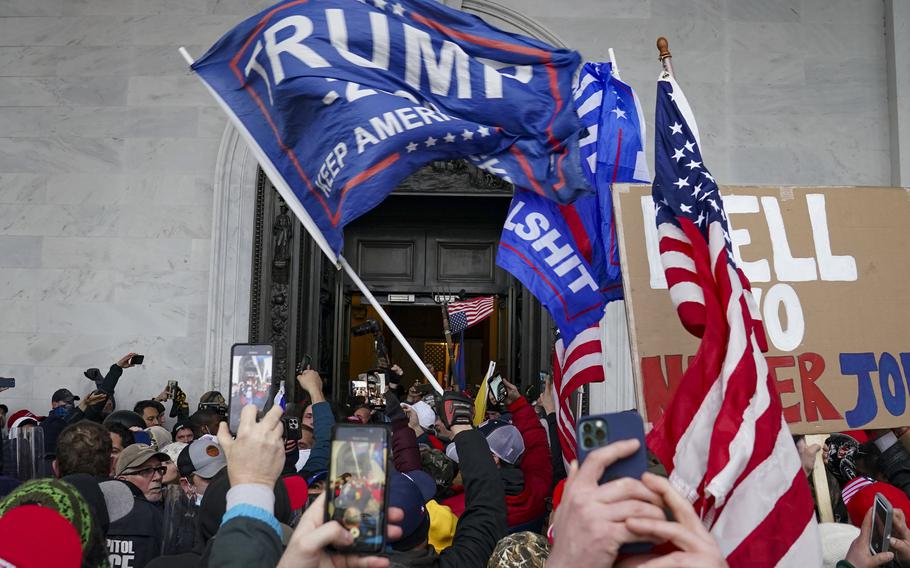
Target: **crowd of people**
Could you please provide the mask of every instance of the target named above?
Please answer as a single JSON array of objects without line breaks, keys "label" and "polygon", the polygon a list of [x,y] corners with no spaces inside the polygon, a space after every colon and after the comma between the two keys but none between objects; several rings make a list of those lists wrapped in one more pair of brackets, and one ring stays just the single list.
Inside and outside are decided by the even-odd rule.
[{"label": "crowd of people", "polygon": [[[127,354],[104,373],[92,368],[85,373],[97,386],[81,399],[65,388],[53,393],[46,416],[0,406],[4,428],[0,488],[0,566],[35,567],[328,566],[440,566],[444,567],[725,566],[724,555],[687,500],[673,489],[656,461],[640,479],[624,478],[600,483],[605,468],[637,451],[638,440],[617,441],[590,453],[582,463],[564,464],[558,442],[554,403],[547,390],[536,400],[529,400],[508,380],[504,401],[488,406],[484,422],[474,426],[475,404],[465,392],[430,393],[418,384],[404,390],[393,383],[382,406],[346,405],[325,399],[322,378],[313,370],[302,371],[296,379],[305,393],[299,440],[285,440],[280,404],[258,419],[256,406],[243,407],[236,433],[229,432],[225,397],[214,391],[204,394],[191,414],[187,397],[176,383],[127,410],[117,409],[113,392],[134,354]],[[830,474],[836,523],[821,523],[826,565],[859,568],[884,565],[895,560],[910,567],[910,536],[905,519],[910,510],[910,458],[898,431],[835,433],[822,448],[796,440],[808,475],[819,450]],[[354,539],[344,515],[327,522],[325,501],[334,424],[374,424],[388,429],[390,442],[386,549],[372,557],[344,552]],[[876,494],[884,494],[895,507],[890,552],[874,555],[870,551],[872,502]],[[629,553],[630,543],[647,552]]]}]

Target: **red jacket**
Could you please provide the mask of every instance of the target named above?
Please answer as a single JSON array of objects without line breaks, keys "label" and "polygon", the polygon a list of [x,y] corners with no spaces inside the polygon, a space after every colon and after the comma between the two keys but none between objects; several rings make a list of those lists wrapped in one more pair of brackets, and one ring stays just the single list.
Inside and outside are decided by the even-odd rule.
[{"label": "red jacket", "polygon": [[[553,475],[546,430],[541,425],[532,407],[525,398],[521,397],[509,406],[508,410],[512,415],[512,423],[520,431],[526,448],[518,466],[524,474],[524,490],[516,495],[505,495],[508,526],[512,527],[540,519],[546,513],[545,499],[551,492]],[[458,494],[444,501],[444,505],[449,506],[454,514],[460,517],[465,508],[465,494]]]}]

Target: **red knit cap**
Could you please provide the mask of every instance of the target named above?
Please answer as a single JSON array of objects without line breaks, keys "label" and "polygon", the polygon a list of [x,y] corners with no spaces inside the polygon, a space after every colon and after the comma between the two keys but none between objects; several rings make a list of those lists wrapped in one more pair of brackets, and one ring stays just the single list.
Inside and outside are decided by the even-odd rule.
[{"label": "red knit cap", "polygon": [[910,500],[904,492],[896,487],[887,483],[880,482],[876,482],[862,488],[852,497],[847,505],[848,512],[853,525],[860,527],[868,510],[874,506],[874,501],[876,493],[881,493],[891,504],[894,509],[901,509],[904,513],[905,517],[910,518]]},{"label": "red knit cap", "polygon": [[40,568],[52,566],[56,568],[80,568],[82,561],[82,550],[79,536],[76,530],[67,520],[54,510],[36,505],[22,505],[12,509],[0,518],[0,560],[7,562],[19,568]]}]

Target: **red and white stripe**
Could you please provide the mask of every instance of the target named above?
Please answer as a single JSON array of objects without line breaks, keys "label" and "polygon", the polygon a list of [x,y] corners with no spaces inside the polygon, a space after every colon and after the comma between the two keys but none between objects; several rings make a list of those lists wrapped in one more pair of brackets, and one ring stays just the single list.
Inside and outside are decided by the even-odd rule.
[{"label": "red and white stripe", "polygon": [[467,326],[469,327],[484,320],[492,314],[495,306],[495,296],[488,296],[486,297],[481,297],[450,303],[447,307],[448,314],[450,315],[463,311],[467,319]]},{"label": "red and white stripe", "polygon": [[[709,226],[707,243],[696,225],[686,217],[678,216],[679,228],[667,222],[658,227],[661,256],[672,299],[685,328],[702,339],[696,357],[683,376],[672,401],[648,436],[648,445],[667,468],[672,484],[692,502],[724,553],[730,566],[819,566],[821,561],[820,545],[809,486],[793,442],[760,345],[760,322],[753,318],[755,305],[742,272],[729,263],[722,224],[714,222]],[[674,86],[675,100],[682,111],[682,91]],[[686,117],[691,127],[695,118]]]},{"label": "red and white stripe", "polygon": [[562,339],[556,341],[554,357],[554,375],[553,386],[556,405],[557,427],[564,460],[568,463],[577,458],[576,447],[575,419],[570,406],[570,396],[586,383],[601,382],[605,380],[603,353],[601,339],[601,330],[599,324],[595,324],[577,335],[566,348]]},{"label": "red and white stripe", "polygon": [[[669,283],[671,268],[677,281],[697,281],[700,295],[689,285],[688,302],[676,304],[681,318],[689,316],[687,330],[700,328],[702,341],[695,359],[682,378],[675,397],[647,439],[650,447],[667,467],[671,481],[697,508],[732,566],[772,566],[803,562],[810,566],[819,560],[820,551],[810,491],[764,359],[756,339],[747,291],[742,284],[739,271],[729,264],[721,224],[713,223],[709,228],[709,243],[705,243],[697,227],[689,219],[678,218],[683,230],[661,231],[661,250],[691,251],[691,267],[684,269],[678,260],[665,267]],[[681,269],[692,273],[680,278]]]}]

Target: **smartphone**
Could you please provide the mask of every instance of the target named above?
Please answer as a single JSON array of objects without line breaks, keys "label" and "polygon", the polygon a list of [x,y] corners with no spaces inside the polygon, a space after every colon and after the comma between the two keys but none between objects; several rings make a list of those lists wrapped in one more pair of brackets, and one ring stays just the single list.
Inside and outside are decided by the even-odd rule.
[{"label": "smartphone", "polygon": [[144,355],[140,355],[139,354],[132,356],[129,362],[130,365],[142,365],[144,361]]},{"label": "smartphone", "polygon": [[[581,418],[577,424],[578,459],[581,464],[591,452],[617,441],[628,439],[639,439],[640,447],[633,455],[618,461],[605,469],[598,483],[603,484],[613,480],[625,477],[640,479],[647,469],[647,454],[643,421],[638,411],[625,411],[616,413],[587,416]],[[653,544],[644,542],[622,544],[620,552],[626,554],[638,554],[650,551]]]},{"label": "smartphone", "polygon": [[259,418],[272,406],[272,395],[271,390],[273,375],[273,347],[269,344],[234,344],[231,349],[231,380],[228,423],[231,431],[236,432],[239,425],[240,415],[243,407],[249,404],[257,405]]},{"label": "smartphone", "polygon": [[0,377],[0,388],[15,388],[15,378],[10,378]]},{"label": "smartphone", "polygon": [[167,392],[169,398],[173,399],[175,393],[178,385],[178,381],[174,380],[169,380],[167,384]]},{"label": "smartphone", "polygon": [[505,399],[507,393],[506,388],[500,375],[497,375],[489,381],[489,394],[491,401],[495,401],[496,404],[501,404]]},{"label": "smartphone", "polygon": [[889,551],[889,544],[892,528],[893,512],[893,508],[889,501],[880,493],[876,493],[874,501],[874,506],[872,522],[872,532],[870,542],[870,551],[873,555]]},{"label": "smartphone", "polygon": [[333,431],[329,469],[325,517],[327,521],[336,520],[353,535],[353,543],[346,551],[370,553],[377,553],[384,549],[386,540],[389,439],[388,429],[383,426],[336,424]]},{"label": "smartphone", "polygon": [[647,468],[647,455],[643,421],[638,411],[630,411],[582,417],[577,424],[578,459],[580,464],[593,451],[620,440],[629,439],[637,439],[641,442],[639,449],[631,456],[615,463],[605,470],[600,480],[600,484],[624,477],[632,477],[639,480]]},{"label": "smartphone", "polygon": [[146,431],[134,431],[133,434],[135,443],[147,445],[152,446],[152,439],[150,433]]}]

